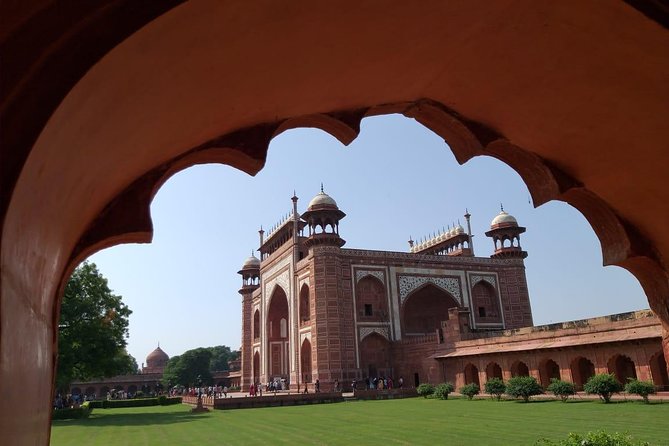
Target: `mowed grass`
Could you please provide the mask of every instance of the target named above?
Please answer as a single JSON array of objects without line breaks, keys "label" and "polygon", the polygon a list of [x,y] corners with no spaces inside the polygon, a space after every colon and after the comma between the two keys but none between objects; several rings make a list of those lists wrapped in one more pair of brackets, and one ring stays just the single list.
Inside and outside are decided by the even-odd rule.
[{"label": "mowed grass", "polygon": [[174,406],[94,410],[90,418],[85,420],[53,421],[51,443],[56,446],[73,445],[235,445],[440,445],[533,445],[538,438],[563,439],[570,432],[584,432],[603,429],[608,432],[627,432],[637,439],[649,441],[653,445],[669,445],[669,404],[631,402],[604,404],[597,401],[576,401],[565,403],[557,401],[539,401],[526,404],[514,401],[503,401],[450,399],[446,401],[418,398],[398,400],[378,401],[360,401],[331,404],[222,411],[214,411],[203,414],[191,414],[188,406]]}]

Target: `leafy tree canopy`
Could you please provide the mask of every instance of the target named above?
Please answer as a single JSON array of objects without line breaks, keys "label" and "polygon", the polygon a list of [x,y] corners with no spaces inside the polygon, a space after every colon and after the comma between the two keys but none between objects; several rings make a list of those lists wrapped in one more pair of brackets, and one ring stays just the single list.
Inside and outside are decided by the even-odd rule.
[{"label": "leafy tree canopy", "polygon": [[231,350],[230,347],[221,345],[220,346],[208,347],[212,354],[210,365],[210,371],[225,371],[229,369],[228,363],[229,361],[237,359],[240,352]]},{"label": "leafy tree canopy", "polygon": [[65,390],[73,380],[86,380],[136,372],[137,364],[134,358],[127,353],[126,349],[130,309],[122,302],[121,297],[112,293],[105,278],[101,274],[94,263],[83,262],[73,273],[66,286],[61,306],[58,334],[58,358],[56,384],[58,389]]},{"label": "leafy tree canopy", "polygon": [[619,382],[613,374],[599,374],[591,377],[589,379],[584,386],[585,392],[589,394],[597,394],[605,403],[609,403],[613,393],[618,393],[623,390],[623,385]]},{"label": "leafy tree canopy", "polygon": [[179,356],[174,356],[168,361],[163,376],[163,384],[169,387],[176,385],[191,386],[196,385],[198,376],[202,379],[202,383],[208,385],[212,383],[212,372],[228,370],[228,361],[237,359],[239,352],[231,350],[228,346],[216,346],[214,347],[203,347],[189,350]]},{"label": "leafy tree canopy", "polygon": [[542,388],[535,378],[530,376],[518,376],[510,378],[506,386],[506,393],[515,398],[521,397],[524,402],[528,402],[530,397],[535,395],[539,395],[544,393]]},{"label": "leafy tree canopy", "polygon": [[485,392],[496,398],[499,401],[502,395],[506,390],[506,385],[503,380],[499,378],[494,377],[489,379],[488,379],[484,385]]}]

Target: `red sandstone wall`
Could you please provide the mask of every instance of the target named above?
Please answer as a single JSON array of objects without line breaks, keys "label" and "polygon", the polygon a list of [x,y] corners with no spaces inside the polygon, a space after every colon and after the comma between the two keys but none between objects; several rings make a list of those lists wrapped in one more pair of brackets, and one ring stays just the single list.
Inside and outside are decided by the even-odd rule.
[{"label": "red sandstone wall", "polygon": [[315,330],[312,330],[312,344],[315,348],[312,362],[313,366],[313,380],[319,379],[323,387],[327,388],[337,379],[345,381],[352,378],[351,373],[354,366],[354,334],[353,311],[351,288],[350,266],[342,261],[332,248],[322,249],[317,247],[312,250],[313,261],[314,324]]},{"label": "red sandstone wall", "polygon": [[524,265],[523,267],[509,267],[498,270],[499,278],[499,288],[501,293],[504,317],[506,328],[516,328],[532,326],[533,322]]},{"label": "red sandstone wall", "polygon": [[465,384],[464,370],[468,363],[477,367],[479,374],[479,380],[482,388],[487,378],[485,374],[488,363],[495,362],[501,366],[504,380],[511,378],[511,369],[514,362],[521,361],[527,365],[530,375],[535,377],[541,383],[541,371],[543,362],[550,359],[556,362],[560,369],[560,378],[569,381],[573,381],[571,365],[576,358],[583,357],[591,361],[595,367],[595,373],[610,373],[608,363],[610,359],[619,354],[629,357],[635,364],[637,378],[641,380],[653,381],[649,362],[652,356],[661,351],[662,347],[659,339],[648,339],[640,341],[633,341],[610,344],[593,344],[555,350],[536,350],[483,355],[442,360],[446,380],[453,382],[457,389]]}]

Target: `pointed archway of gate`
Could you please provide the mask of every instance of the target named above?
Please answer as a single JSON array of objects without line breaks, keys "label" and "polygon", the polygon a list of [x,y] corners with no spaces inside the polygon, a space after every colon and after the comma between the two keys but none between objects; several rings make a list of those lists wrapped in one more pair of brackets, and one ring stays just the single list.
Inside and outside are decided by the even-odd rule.
[{"label": "pointed archway of gate", "polygon": [[288,300],[284,290],[281,286],[276,285],[273,290],[268,306],[265,328],[266,337],[264,341],[266,346],[266,375],[262,379],[272,380],[279,379],[284,379],[289,380],[290,371],[289,370],[289,315]]},{"label": "pointed archway of gate", "polygon": [[403,336],[420,335],[433,333],[441,327],[441,322],[448,319],[448,310],[451,308],[459,307],[457,300],[448,292],[432,283],[428,282],[415,290],[409,294],[401,306],[401,312],[402,330]]}]

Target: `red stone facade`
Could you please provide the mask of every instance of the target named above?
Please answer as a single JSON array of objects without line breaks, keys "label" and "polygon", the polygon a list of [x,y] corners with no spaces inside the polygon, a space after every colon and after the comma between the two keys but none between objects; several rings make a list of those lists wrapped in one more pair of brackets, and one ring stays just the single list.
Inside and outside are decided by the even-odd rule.
[{"label": "red stone facade", "polygon": [[471,328],[485,331],[532,326],[532,319],[523,261],[527,254],[519,247],[519,235],[525,230],[516,224],[502,226],[503,232],[516,238],[512,252],[497,253],[491,258],[474,257],[470,236],[460,225],[419,244],[410,241],[410,252],[391,252],[343,249],[344,241],[339,235],[339,222],[345,215],[331,198],[322,192],[309,203],[306,213],[299,216],[295,196],[293,215],[276,226],[265,239],[261,230],[261,259],[248,258],[241,271],[244,281],[242,289],[242,387],[247,388],[251,381],[285,380],[292,387],[318,380],[326,386],[337,380],[348,386],[351,381],[380,376],[403,376],[407,383],[440,380],[440,364],[431,357],[443,348],[443,321],[448,319],[450,308],[466,309],[475,308],[470,324]]},{"label": "red stone facade", "polygon": [[443,352],[434,356],[440,362],[443,379],[453,382],[457,387],[474,382],[482,387],[489,377],[497,376],[506,380],[515,375],[532,375],[545,387],[555,378],[572,381],[579,390],[592,374],[612,373],[624,384],[629,377],[653,382],[658,389],[669,390],[669,380],[661,343],[661,325],[657,317],[649,310],[607,316],[584,320],[482,334],[468,329],[466,315],[452,310],[451,318],[444,323],[444,330],[452,334]]},{"label": "red stone facade", "polygon": [[[309,204],[302,216],[297,213],[297,197],[293,197],[293,215],[276,225],[266,238],[260,230],[260,259],[249,257],[240,272],[244,278],[242,315],[243,323],[241,385],[246,390],[251,382],[280,381],[293,388],[319,380],[323,388],[330,388],[337,379],[345,389],[353,382],[381,376],[402,377],[407,385],[450,380],[458,387],[471,381],[483,385],[489,375],[507,378],[515,374],[531,374],[546,386],[553,376],[575,381],[580,387],[590,373],[612,371],[622,379],[631,376],[655,381],[658,386],[667,386],[666,365],[662,351],[659,322],[649,311],[534,328],[523,259],[528,255],[520,246],[520,235],[525,231],[512,216],[502,210],[494,219],[487,234],[496,246],[491,258],[475,257],[470,236],[460,225],[421,243],[409,240],[410,252],[390,252],[342,248],[345,242],[339,235],[339,222],[345,215],[323,190]],[[569,345],[559,344],[562,339],[570,339]]]}]

